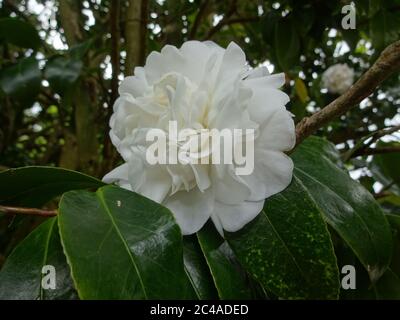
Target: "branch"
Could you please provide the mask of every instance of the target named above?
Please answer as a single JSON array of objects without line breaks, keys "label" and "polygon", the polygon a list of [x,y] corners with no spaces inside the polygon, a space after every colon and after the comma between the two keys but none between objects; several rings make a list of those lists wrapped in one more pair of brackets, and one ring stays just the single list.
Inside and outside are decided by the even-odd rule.
[{"label": "branch", "polygon": [[61,24],[62,28],[63,28],[65,37],[67,41],[68,46],[70,47],[82,41],[83,39],[83,35],[82,30],[80,24],[80,17],[79,2],[72,0],[59,0],[59,12]]},{"label": "branch", "polygon": [[16,207],[4,206],[0,205],[0,212],[7,214],[17,214],[30,215],[46,217],[52,217],[57,215],[57,211],[55,210],[46,210],[34,208],[28,208]]},{"label": "branch", "polygon": [[141,65],[144,63],[146,47],[147,15],[148,17],[148,0],[129,0],[129,4],[126,13],[125,35],[126,49],[125,67],[124,72],[125,76],[131,75],[135,66]]},{"label": "branch", "polygon": [[191,28],[189,37],[190,39],[194,39],[198,29],[200,25],[200,23],[203,18],[206,11],[207,7],[209,3],[209,0],[204,0],[200,6],[198,13],[194,21],[192,28]]},{"label": "branch", "polygon": [[378,130],[373,136],[371,140],[368,144],[368,146],[372,144],[374,142],[385,136],[393,133],[400,130],[400,125],[399,125],[386,129]]},{"label": "branch", "polygon": [[352,156],[352,157],[356,157],[362,155],[369,155],[380,154],[393,153],[400,152],[400,146],[387,146],[387,147],[367,148],[354,153]]},{"label": "branch", "polygon": [[[115,0],[111,2],[110,15],[110,21],[111,43],[111,60],[112,68],[111,91],[111,101],[110,105],[112,105],[116,99],[118,95],[118,87],[119,83],[118,78],[120,71],[120,30],[119,26],[120,10],[119,11],[120,5],[120,0]],[[112,107],[108,109],[112,111]],[[107,121],[108,124],[108,118]]]},{"label": "branch", "polygon": [[[385,136],[393,133],[400,130],[400,125],[397,126],[395,126],[378,130],[367,135],[361,139],[356,144],[353,148],[347,151],[343,154],[342,158],[344,162],[348,161],[350,158],[365,154],[363,152],[373,143]],[[365,142],[370,139],[371,140],[366,143]]]},{"label": "branch", "polygon": [[397,41],[386,48],[379,57],[370,69],[360,77],[360,78],[349,90],[329,104],[321,110],[309,117],[303,119],[296,125],[296,145],[300,144],[304,139],[335,118],[345,113],[372,93],[378,85],[386,79],[393,73],[400,69],[400,41]]}]

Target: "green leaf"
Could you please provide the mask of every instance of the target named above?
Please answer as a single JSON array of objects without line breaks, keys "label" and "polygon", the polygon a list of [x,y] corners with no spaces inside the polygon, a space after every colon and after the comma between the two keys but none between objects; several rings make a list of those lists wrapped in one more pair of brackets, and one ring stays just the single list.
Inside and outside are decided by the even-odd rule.
[{"label": "green leaf", "polygon": [[388,269],[375,285],[374,287],[377,299],[390,300],[400,300],[400,279],[392,270]]},{"label": "green leaf", "polygon": [[319,210],[305,188],[295,176],[290,186],[284,191],[267,199],[264,209],[260,215],[238,232],[228,234],[227,239],[240,262],[262,285],[280,298],[289,299],[336,299],[339,291],[339,281],[336,260],[327,227]]},{"label": "green leaf", "polygon": [[21,206],[26,206],[39,207],[55,197],[67,191],[77,189],[95,188],[105,185],[100,180],[78,172],[60,168],[50,167],[45,167],[32,166],[6,170],[0,173],[0,203],[13,204],[17,204]]},{"label": "green leaf", "polygon": [[251,281],[239,264],[229,245],[218,233],[210,221],[197,233],[199,243],[206,259],[212,275],[220,298],[223,299],[252,299],[252,294],[251,287],[250,285]]},{"label": "green leaf", "polygon": [[82,60],[70,58],[63,56],[59,56],[52,59],[46,64],[45,73],[45,77],[49,82],[50,85],[57,93],[62,94],[72,87],[72,86],[78,79],[82,69],[83,65]]},{"label": "green leaf", "polygon": [[[61,299],[76,299],[77,297],[70,275],[70,271],[65,258],[60,242],[57,224],[57,218],[51,218],[43,223],[30,234],[17,246],[8,258],[0,273],[0,299],[21,300],[28,300],[44,299],[48,300]],[[44,289],[41,284],[43,277],[46,273],[42,274],[42,267],[49,264],[55,268],[55,277],[56,285],[55,289]]]},{"label": "green leaf", "polygon": [[350,29],[346,30],[342,30],[341,32],[344,40],[345,40],[349,47],[351,51],[354,51],[356,49],[359,39],[360,41],[360,36],[358,31],[353,29]]},{"label": "green leaf", "polygon": [[382,0],[369,0],[369,8],[368,13],[369,17],[371,17],[375,15],[383,6],[382,4]]},{"label": "green leaf", "polygon": [[30,57],[19,60],[15,65],[8,66],[0,71],[0,86],[4,92],[4,93],[21,102],[30,103],[36,96],[40,90],[41,80],[41,73],[37,61],[34,57]]},{"label": "green leaf", "polygon": [[398,229],[400,233],[400,215],[394,214],[386,213],[386,216],[391,225]]},{"label": "green leaf", "polygon": [[211,274],[203,254],[200,247],[196,236],[185,236],[183,240],[183,253],[185,270],[188,277],[196,293],[197,298],[201,300],[214,300],[218,298],[218,294],[215,287]]},{"label": "green leaf", "polygon": [[63,195],[59,207],[59,223],[61,239],[79,296],[83,299],[171,299],[194,298],[195,294],[184,271],[183,258],[182,237],[178,226],[169,210],[150,200],[133,192],[113,186],[105,186],[93,193],[86,191],[71,191]]},{"label": "green leaf", "polygon": [[10,43],[23,48],[28,48],[37,49],[40,44],[41,44],[41,40],[36,30],[30,23],[14,18],[2,18],[0,21],[0,38]]},{"label": "green leaf", "polygon": [[275,35],[274,39],[276,54],[280,67],[285,71],[291,70],[294,66],[298,65],[300,52],[300,41],[296,25],[291,17],[287,17],[279,20],[275,28]]},{"label": "green leaf", "polygon": [[[398,195],[400,195],[400,152],[394,152],[392,153],[380,154],[374,155],[372,162],[370,164],[370,169],[376,179],[384,185],[382,186],[388,186],[392,185],[389,189]],[[379,142],[377,145],[378,148],[385,147],[400,147],[400,142]]]},{"label": "green leaf", "polygon": [[381,9],[369,20],[370,35],[372,42],[375,47],[379,49],[383,49],[387,45],[397,40],[400,30],[400,16],[395,13]]},{"label": "green leaf", "polygon": [[299,33],[302,37],[306,36],[311,29],[313,25],[315,18],[315,9],[310,5],[305,5],[307,6],[303,7],[299,10],[295,11],[295,18],[298,22]]},{"label": "green leaf", "polygon": [[[329,142],[317,137],[311,137],[303,142],[292,155],[295,165],[294,174],[301,180],[324,215],[326,220],[348,244],[367,270],[374,283],[385,271],[391,262],[392,240],[390,228],[381,208],[370,193],[359,183],[351,179],[347,172],[341,169],[332,161],[340,157],[332,154],[333,147]],[[325,150],[330,150],[326,154]]]}]

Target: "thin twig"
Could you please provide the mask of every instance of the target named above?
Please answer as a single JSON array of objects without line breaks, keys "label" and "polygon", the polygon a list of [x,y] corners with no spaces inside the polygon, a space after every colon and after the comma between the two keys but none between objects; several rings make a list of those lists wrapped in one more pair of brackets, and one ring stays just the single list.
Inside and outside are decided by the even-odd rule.
[{"label": "thin twig", "polygon": [[[110,20],[111,42],[111,60],[112,68],[111,91],[111,101],[110,105],[112,105],[118,96],[118,86],[119,84],[118,77],[120,73],[120,30],[119,26],[120,14],[120,0],[115,0],[111,2],[110,15]],[[113,110],[110,107],[109,110]],[[108,118],[107,121],[108,124]]]},{"label": "thin twig", "polygon": [[385,147],[369,148],[356,152],[353,156],[354,157],[362,155],[384,154],[389,153],[393,153],[400,152],[400,146],[389,146]]},{"label": "thin twig", "polygon": [[46,210],[34,208],[13,207],[9,206],[4,206],[0,205],[0,212],[7,214],[15,214],[30,215],[46,217],[52,217],[57,215],[57,211],[55,210]]},{"label": "thin twig", "polygon": [[[364,137],[351,149],[345,152],[342,156],[342,158],[344,162],[348,161],[351,158],[363,154],[364,150],[369,148],[368,147],[373,143],[385,136],[393,133],[400,130],[400,125],[396,126],[395,126],[378,130],[374,132],[372,132]],[[366,143],[364,143],[368,140],[370,140]]]},{"label": "thin twig", "polygon": [[361,77],[349,90],[322,109],[311,116],[303,119],[296,125],[296,145],[300,144],[304,139],[312,134],[318,129],[322,127],[335,118],[340,116],[348,111],[354,106],[370,95],[376,88],[380,84],[392,74],[400,69],[400,41],[397,41],[386,48],[379,57],[370,69],[365,73]]}]

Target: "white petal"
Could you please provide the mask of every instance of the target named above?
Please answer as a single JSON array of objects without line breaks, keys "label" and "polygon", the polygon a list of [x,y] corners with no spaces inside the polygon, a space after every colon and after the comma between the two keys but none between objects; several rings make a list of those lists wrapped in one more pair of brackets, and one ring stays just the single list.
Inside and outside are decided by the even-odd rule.
[{"label": "white petal", "polygon": [[207,73],[207,64],[211,56],[218,53],[222,55],[223,50],[219,51],[216,47],[210,46],[205,43],[197,41],[187,41],[181,46],[180,50],[182,54],[185,58],[187,62],[183,74],[196,84],[200,84],[203,78],[209,78],[209,73]]},{"label": "white petal", "polygon": [[219,71],[218,80],[221,81],[232,78],[236,79],[235,78],[243,72],[246,65],[246,58],[245,54],[241,48],[235,43],[231,42],[228,46],[224,53]]},{"label": "white petal", "polygon": [[262,123],[272,116],[273,113],[278,109],[284,109],[284,106],[289,102],[289,98],[287,94],[277,89],[267,87],[262,89],[258,87],[253,88],[253,94],[250,99],[248,104],[248,108],[251,118],[258,123]]},{"label": "white petal", "polygon": [[221,61],[219,70],[215,85],[213,99],[213,104],[218,105],[226,95],[227,93],[232,91],[234,84],[237,80],[241,79],[246,69],[246,58],[244,53],[242,49],[237,45],[233,42],[231,42],[225,51]]},{"label": "white petal", "polygon": [[255,142],[255,147],[264,149],[280,151],[286,151],[290,150],[294,147],[296,138],[295,133],[295,127],[293,119],[289,112],[282,108],[283,109],[277,109],[259,128],[259,135]]},{"label": "white petal", "polygon": [[197,187],[188,192],[181,191],[168,198],[164,204],[168,208],[169,208],[174,215],[178,224],[180,227],[184,235],[192,234],[200,230],[209,218],[214,206],[214,200],[211,188],[202,193]]},{"label": "white petal", "polygon": [[128,177],[129,167],[127,163],[125,163],[117,167],[105,175],[102,180],[103,181],[106,183],[111,183],[116,182],[122,180],[127,181],[128,179]]},{"label": "white petal", "polygon": [[252,69],[251,69],[245,74],[245,78],[248,79],[258,78],[267,76],[270,74],[267,67],[263,66],[259,67],[256,68]]},{"label": "white petal", "polygon": [[211,183],[211,181],[209,177],[208,169],[208,165],[196,164],[191,164],[195,177],[197,185],[201,192],[202,191],[203,191],[210,187]]},{"label": "white petal", "polygon": [[290,183],[292,179],[293,163],[291,159],[285,154],[281,152],[255,149],[255,168],[252,175],[245,176],[241,176],[246,183],[248,184],[251,191],[251,195],[247,200],[260,201],[284,190]]},{"label": "white petal", "polygon": [[123,81],[122,81],[118,90],[120,95],[124,93],[127,93],[133,95],[133,97],[137,97],[142,96],[146,91],[148,87],[146,82],[138,77],[134,76],[127,76],[129,77],[125,77]]},{"label": "white petal", "polygon": [[[169,192],[171,188],[172,182],[170,177],[165,167],[157,165],[149,166],[141,173],[137,171],[133,172],[130,172],[129,179],[134,191],[142,195],[151,199],[156,202],[161,203],[165,198]],[[135,179],[143,179],[139,186],[134,187]],[[145,176],[140,177],[142,173]]]},{"label": "white petal", "polygon": [[216,202],[214,206],[214,214],[218,217],[224,230],[231,232],[235,232],[244,227],[248,223],[254,219],[262,210],[264,204],[264,200],[255,202],[247,201],[241,203],[237,205],[229,205]]},{"label": "white petal", "polygon": [[275,74],[262,77],[252,78],[248,78],[244,80],[245,84],[246,85],[252,87],[258,87],[259,89],[263,89],[268,87],[270,88],[274,88],[276,89],[282,87],[285,83],[285,74],[283,73],[278,73],[280,74]]},{"label": "white petal", "polygon": [[153,52],[147,58],[145,66],[146,77],[149,83],[152,84],[165,74],[169,72],[177,72],[187,77],[195,83],[200,83],[200,81],[203,77],[206,62],[214,51],[205,44],[198,41],[189,41],[184,43],[180,49],[173,46],[167,45],[161,50],[161,53]]},{"label": "white petal", "polygon": [[[216,171],[217,167],[213,165],[211,170],[212,182],[216,200],[228,204],[237,204],[246,200],[250,196],[251,192],[249,187],[241,176],[236,176],[233,165],[224,165],[218,166],[224,170],[222,178],[219,178]],[[218,174],[221,176],[221,173]]]},{"label": "white petal", "polygon": [[154,51],[148,55],[144,68],[146,74],[146,78],[149,84],[151,85],[167,72],[165,63],[161,53]]}]

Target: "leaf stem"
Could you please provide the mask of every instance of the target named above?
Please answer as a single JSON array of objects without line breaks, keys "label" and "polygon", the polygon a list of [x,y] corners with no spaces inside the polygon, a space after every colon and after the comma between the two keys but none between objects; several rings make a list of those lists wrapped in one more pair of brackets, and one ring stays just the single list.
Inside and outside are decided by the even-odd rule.
[{"label": "leaf stem", "polygon": [[57,215],[57,211],[55,210],[46,210],[35,208],[14,207],[8,206],[4,206],[0,205],[0,212],[2,213],[9,214],[13,214],[32,215],[46,217],[52,217]]}]

